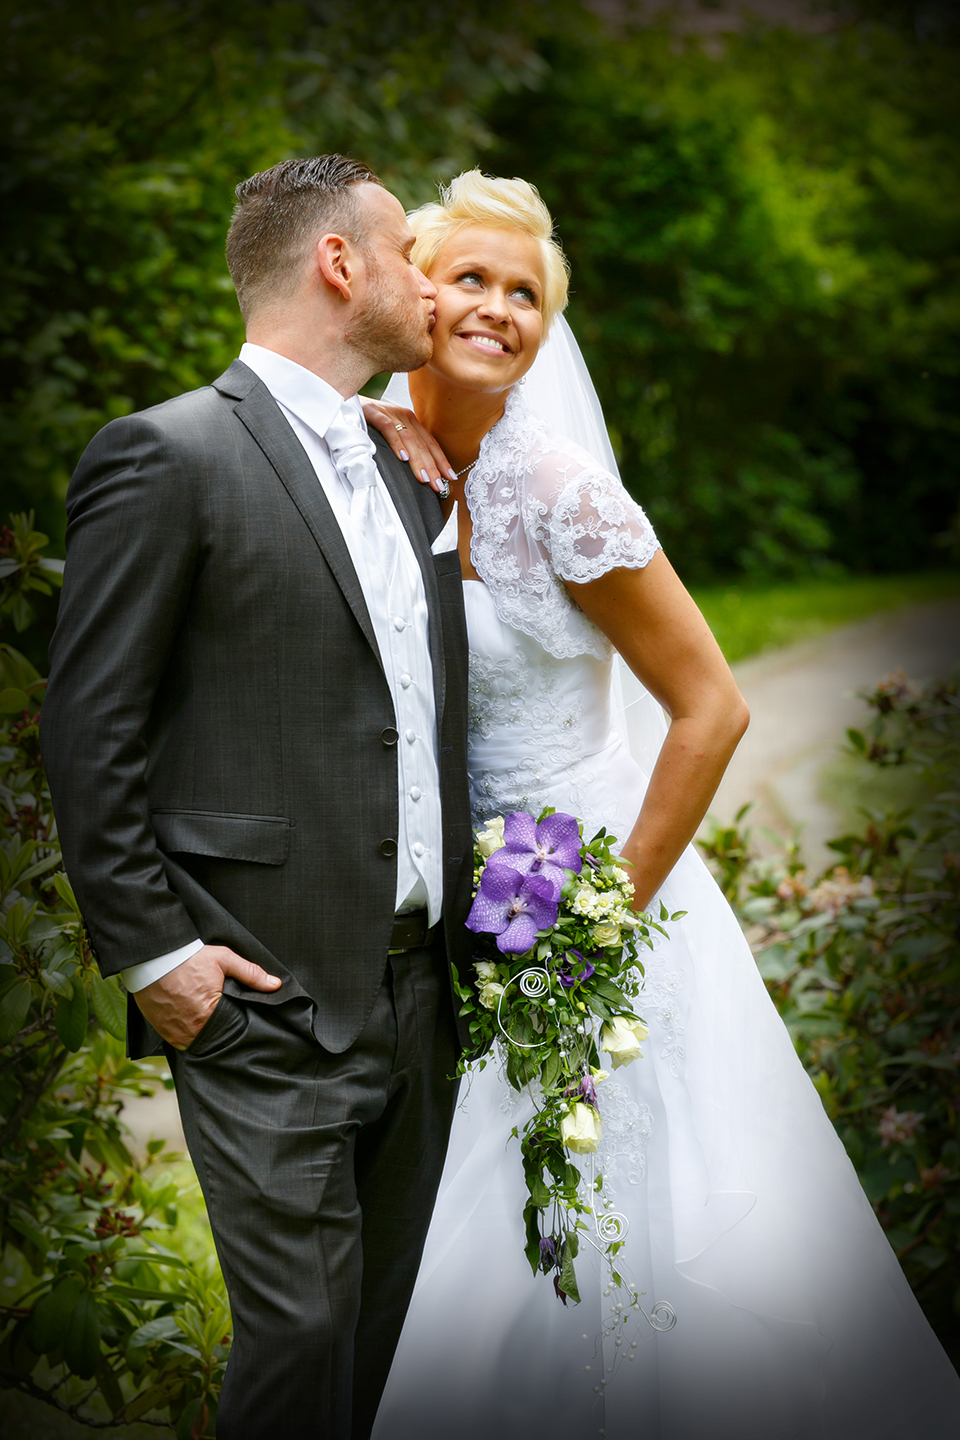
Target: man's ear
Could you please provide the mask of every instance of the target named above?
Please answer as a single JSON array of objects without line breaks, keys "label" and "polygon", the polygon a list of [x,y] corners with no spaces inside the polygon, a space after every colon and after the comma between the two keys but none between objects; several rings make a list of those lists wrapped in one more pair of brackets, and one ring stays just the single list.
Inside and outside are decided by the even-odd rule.
[{"label": "man's ear", "polygon": [[317,256],[319,273],[324,282],[340,293],[343,298],[348,301],[352,298],[352,286],[355,276],[355,268],[351,244],[341,236],[334,234],[328,234],[321,237],[317,247]]}]

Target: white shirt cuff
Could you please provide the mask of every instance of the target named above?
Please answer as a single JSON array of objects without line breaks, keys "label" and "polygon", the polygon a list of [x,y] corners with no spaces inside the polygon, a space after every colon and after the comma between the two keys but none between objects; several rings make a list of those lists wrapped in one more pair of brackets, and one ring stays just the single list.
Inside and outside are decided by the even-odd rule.
[{"label": "white shirt cuff", "polygon": [[157,958],[125,969],[121,973],[126,990],[130,993],[136,993],[169,973],[194,955],[205,945],[199,938],[175,950]]}]

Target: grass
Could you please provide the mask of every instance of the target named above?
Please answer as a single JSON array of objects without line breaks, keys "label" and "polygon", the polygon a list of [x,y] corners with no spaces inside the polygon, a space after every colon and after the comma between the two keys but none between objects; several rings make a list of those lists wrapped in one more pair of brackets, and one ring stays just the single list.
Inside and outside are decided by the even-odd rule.
[{"label": "grass", "polygon": [[761,586],[744,584],[693,588],[692,593],[730,664],[756,653],[811,639],[833,628],[859,620],[885,610],[960,596],[960,569],[898,575],[833,578]]}]

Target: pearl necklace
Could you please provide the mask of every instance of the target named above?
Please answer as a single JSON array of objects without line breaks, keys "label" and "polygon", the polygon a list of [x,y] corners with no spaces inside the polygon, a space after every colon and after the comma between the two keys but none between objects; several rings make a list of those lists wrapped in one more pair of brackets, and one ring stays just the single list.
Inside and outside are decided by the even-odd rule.
[{"label": "pearl necklace", "polygon": [[458,478],[474,467],[478,462],[479,457],[471,462],[460,470],[455,472],[455,478]]}]

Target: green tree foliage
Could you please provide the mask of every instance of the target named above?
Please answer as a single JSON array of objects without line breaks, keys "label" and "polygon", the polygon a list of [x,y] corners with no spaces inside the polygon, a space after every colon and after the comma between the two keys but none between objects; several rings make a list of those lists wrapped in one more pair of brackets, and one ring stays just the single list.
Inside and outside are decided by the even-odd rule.
[{"label": "green tree foliage", "polygon": [[368,159],[406,204],[424,200],[437,182],[472,162],[534,179],[553,208],[575,267],[572,319],[587,348],[633,488],[644,499],[686,578],[902,567],[927,560],[934,537],[954,535],[958,278],[956,35],[925,3],[863,0],[860,19],[824,36],[760,29],[728,37],[718,51],[657,28],[612,35],[575,0],[468,0],[454,8],[440,0],[280,0],[147,0],[133,9],[117,0],[0,0],[6,56],[0,92],[7,224],[0,248],[3,483],[9,504],[32,508],[58,544],[66,483],[85,441],[107,420],[210,380],[235,354],[242,332],[221,252],[236,179],[289,154],[341,149]]},{"label": "green tree foliage", "polygon": [[498,106],[493,163],[501,173],[523,173],[536,182],[554,213],[573,268],[572,323],[583,341],[615,435],[627,481],[651,513],[684,576],[699,580],[731,571],[804,575],[838,562],[853,568],[891,569],[924,561],[956,506],[956,476],[960,207],[956,183],[960,136],[955,48],[864,21],[822,36],[756,29],[710,45],[660,29],[545,48],[550,71],[533,105],[524,97]]},{"label": "green tree foliage", "polygon": [[479,110],[502,90],[528,86],[543,69],[532,40],[547,15],[564,13],[537,0],[470,0],[461,6],[378,0],[362,5],[305,0],[268,5],[251,0],[152,0],[133,7],[119,0],[2,0],[6,60],[0,97],[6,225],[0,248],[0,375],[0,441],[5,457],[4,496],[8,505],[33,507],[55,540],[63,534],[63,497],[76,460],[90,437],[108,420],[209,382],[231,361],[242,340],[240,318],[222,256],[237,180],[290,155],[340,150],[365,158],[411,204],[433,193],[436,180],[471,162],[487,135]]}]

